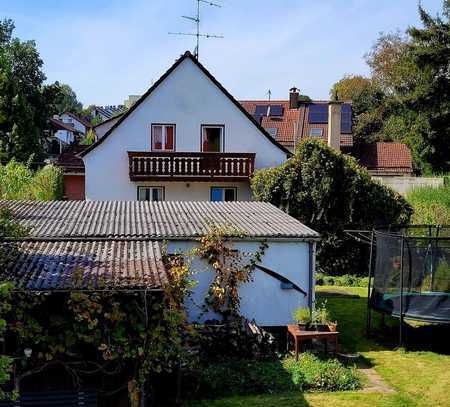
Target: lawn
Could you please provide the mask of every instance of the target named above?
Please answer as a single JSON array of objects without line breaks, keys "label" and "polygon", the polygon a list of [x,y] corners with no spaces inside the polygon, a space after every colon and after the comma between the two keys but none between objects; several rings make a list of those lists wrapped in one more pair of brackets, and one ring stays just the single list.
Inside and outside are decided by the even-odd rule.
[{"label": "lawn", "polygon": [[[389,385],[397,391],[392,394],[353,392],[327,393],[292,393],[272,395],[239,397],[233,397],[213,401],[209,400],[189,403],[189,407],[271,407],[292,407],[356,406],[361,407],[407,407],[450,407],[450,356],[427,350],[421,350],[420,346],[414,345],[417,350],[407,352],[396,349],[396,321],[388,321],[388,334],[370,340],[364,337],[365,329],[367,293],[365,288],[351,287],[322,286],[318,288],[317,296],[319,302],[324,300],[323,292],[336,291],[350,294],[353,296],[331,297],[326,298],[332,317],[338,321],[343,350],[349,352],[359,352],[366,361],[371,364]],[[379,324],[380,318],[376,314],[374,323]]]}]

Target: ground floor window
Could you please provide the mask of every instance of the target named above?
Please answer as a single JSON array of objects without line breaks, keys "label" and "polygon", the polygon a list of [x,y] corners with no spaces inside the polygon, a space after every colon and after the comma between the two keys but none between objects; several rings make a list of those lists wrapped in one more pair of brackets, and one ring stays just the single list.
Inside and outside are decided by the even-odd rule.
[{"label": "ground floor window", "polygon": [[211,190],[211,201],[217,201],[215,202],[224,201],[228,202],[231,201],[236,201],[237,199],[237,188],[233,187],[212,187]]},{"label": "ground floor window", "polygon": [[144,186],[138,186],[137,191],[137,196],[139,201],[163,201],[164,199],[164,187]]}]

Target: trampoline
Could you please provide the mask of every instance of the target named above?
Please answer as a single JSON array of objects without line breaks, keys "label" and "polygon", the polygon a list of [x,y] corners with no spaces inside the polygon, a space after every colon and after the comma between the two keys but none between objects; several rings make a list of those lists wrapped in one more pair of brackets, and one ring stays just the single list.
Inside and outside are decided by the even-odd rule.
[{"label": "trampoline", "polygon": [[367,327],[369,333],[371,326],[371,309],[400,319],[400,344],[403,344],[403,321],[407,319],[438,324],[450,324],[450,226],[427,226],[415,226],[393,227],[368,231],[347,231],[359,240],[370,243],[369,277],[368,298]]}]

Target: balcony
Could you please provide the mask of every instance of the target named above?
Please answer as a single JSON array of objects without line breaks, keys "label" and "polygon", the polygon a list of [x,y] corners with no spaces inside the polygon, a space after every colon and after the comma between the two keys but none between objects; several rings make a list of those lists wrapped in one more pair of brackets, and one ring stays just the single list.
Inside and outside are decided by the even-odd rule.
[{"label": "balcony", "polygon": [[253,175],[254,169],[255,153],[243,153],[181,152],[128,152],[129,162],[129,176],[131,181],[235,181],[244,181],[249,179]]}]

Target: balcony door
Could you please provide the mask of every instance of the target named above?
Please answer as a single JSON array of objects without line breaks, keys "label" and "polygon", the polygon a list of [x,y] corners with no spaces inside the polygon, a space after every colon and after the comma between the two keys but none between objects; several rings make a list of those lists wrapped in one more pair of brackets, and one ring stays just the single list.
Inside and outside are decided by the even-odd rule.
[{"label": "balcony door", "polygon": [[224,125],[201,125],[201,152],[222,152],[224,143]]}]

